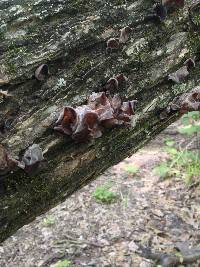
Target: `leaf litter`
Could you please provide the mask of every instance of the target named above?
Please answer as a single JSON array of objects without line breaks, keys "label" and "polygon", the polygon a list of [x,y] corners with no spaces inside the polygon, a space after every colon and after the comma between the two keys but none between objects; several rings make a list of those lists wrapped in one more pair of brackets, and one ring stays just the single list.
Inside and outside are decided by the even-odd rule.
[{"label": "leaf litter", "polygon": [[[181,122],[177,122],[169,127],[153,141],[134,155],[108,170],[94,181],[74,194],[61,204],[57,206],[28,225],[26,225],[0,245],[0,267],[30,267],[63,266],[67,262],[69,266],[122,267],[151,267],[156,266],[153,258],[156,254],[158,258],[161,252],[181,262],[184,260],[183,251],[196,251],[200,249],[200,191],[195,187],[187,188],[183,180],[170,178],[161,181],[152,169],[168,157],[167,153],[163,149],[166,139],[174,138],[180,141],[186,142],[183,136],[178,132],[177,127]],[[108,204],[97,201],[94,196],[95,190],[109,183],[109,191],[118,197]],[[200,266],[200,262],[187,264],[187,266],[196,267]],[[52,225],[48,218],[52,220]],[[191,256],[187,253],[186,257]]]}]

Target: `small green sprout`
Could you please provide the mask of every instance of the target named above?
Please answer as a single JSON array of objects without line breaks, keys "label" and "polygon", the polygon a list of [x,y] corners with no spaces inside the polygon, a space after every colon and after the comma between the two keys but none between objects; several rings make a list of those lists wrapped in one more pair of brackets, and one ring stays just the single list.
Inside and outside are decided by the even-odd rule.
[{"label": "small green sprout", "polygon": [[55,267],[70,267],[71,263],[71,261],[67,259],[63,260],[59,260],[54,266]]},{"label": "small green sprout", "polygon": [[93,197],[95,197],[95,199],[99,202],[107,204],[113,203],[116,199],[117,198],[117,194],[114,193],[110,191],[109,190],[111,186],[109,185],[103,185],[105,186],[97,187],[96,189],[94,193],[93,192]]},{"label": "small green sprout", "polygon": [[53,217],[49,216],[45,218],[44,217],[43,224],[45,227],[49,227],[55,224],[55,219]]},{"label": "small green sprout", "polygon": [[153,172],[161,178],[164,179],[169,176],[170,168],[167,162],[162,162],[153,169]]},{"label": "small green sprout", "polygon": [[134,175],[138,173],[139,169],[139,167],[132,165],[126,165],[124,168],[125,171],[129,173]]}]

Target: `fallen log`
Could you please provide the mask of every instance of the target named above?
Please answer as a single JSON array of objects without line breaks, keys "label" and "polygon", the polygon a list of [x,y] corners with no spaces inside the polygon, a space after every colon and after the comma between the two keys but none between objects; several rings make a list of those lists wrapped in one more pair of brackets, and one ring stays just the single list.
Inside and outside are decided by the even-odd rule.
[{"label": "fallen log", "polygon": [[[0,104],[0,139],[1,143],[15,160],[20,160],[28,148],[34,144],[39,144],[43,151],[44,161],[36,171],[31,175],[18,167],[0,175],[0,241],[4,240],[18,229],[31,221],[37,216],[53,207],[75,191],[96,177],[109,167],[119,162],[135,152],[180,116],[179,110],[174,110],[163,117],[159,115],[177,98],[185,94],[199,85],[199,63],[200,39],[195,27],[191,26],[192,11],[188,17],[188,9],[193,1],[188,0],[184,7],[178,8],[167,14],[167,19],[161,20],[154,12],[153,5],[155,1],[123,1],[113,0],[108,3],[103,1],[45,0],[36,1],[26,0],[5,0],[0,2],[0,16],[2,24],[0,30],[1,43],[0,48],[0,86],[3,93]],[[54,130],[55,123],[64,107],[69,106],[75,108],[85,104],[92,92],[102,92],[109,79],[122,72],[129,80],[118,86],[111,94],[119,94],[123,102],[137,99],[138,103],[130,125],[118,125],[114,128],[104,130],[101,137],[81,143],[72,140],[71,136],[61,135]],[[194,58],[196,67],[191,69],[178,84],[168,79],[168,75],[174,73],[183,66],[188,58]],[[119,48],[109,51],[105,47],[110,38],[119,38],[120,30],[127,26],[131,28],[129,38],[123,38],[123,43],[119,43]],[[192,20],[192,26],[198,18],[195,8],[195,14]],[[47,67],[38,69],[43,64]]]}]

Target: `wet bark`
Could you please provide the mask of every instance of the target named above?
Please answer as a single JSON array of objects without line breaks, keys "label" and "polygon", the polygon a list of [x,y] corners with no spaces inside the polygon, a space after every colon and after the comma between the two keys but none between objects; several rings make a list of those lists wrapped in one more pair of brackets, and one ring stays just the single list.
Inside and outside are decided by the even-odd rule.
[{"label": "wet bark", "polygon": [[[153,1],[127,1],[119,0],[105,1],[71,0],[67,1],[41,0],[36,1],[28,0],[5,0],[0,2],[0,16],[1,20],[0,35],[0,54],[1,62],[0,69],[1,89],[9,92],[13,97],[3,98],[0,104],[0,121],[7,121],[8,125],[7,133],[0,137],[1,143],[5,145],[15,157],[22,155],[25,149],[33,143],[39,144],[45,152],[45,164],[37,174],[30,176],[19,170],[4,176],[0,181],[0,241],[4,240],[22,226],[32,220],[38,215],[48,210],[96,177],[106,169],[132,154],[179,117],[177,111],[162,121],[159,115],[175,97],[185,93],[199,84],[199,52],[200,42],[198,32],[189,21],[188,8],[193,2],[188,0],[184,9],[171,11],[163,23],[149,19],[152,12]],[[99,90],[105,81],[117,73],[123,73],[130,79],[125,87],[119,88],[118,92],[123,100],[138,99],[137,110],[131,127],[121,126],[111,130],[107,130],[101,138],[82,144],[77,144],[68,137],[61,137],[53,131],[52,126],[63,106],[68,105],[75,107],[84,103],[91,92]],[[178,69],[188,57],[196,56],[197,66],[182,84],[173,84],[166,79],[167,75]],[[132,26],[134,30],[129,41],[119,51],[106,55],[106,39],[119,36],[119,30],[127,25]],[[35,69],[42,63],[48,64],[51,73],[46,81],[40,82],[33,77]],[[193,22],[200,17],[193,17]]]}]

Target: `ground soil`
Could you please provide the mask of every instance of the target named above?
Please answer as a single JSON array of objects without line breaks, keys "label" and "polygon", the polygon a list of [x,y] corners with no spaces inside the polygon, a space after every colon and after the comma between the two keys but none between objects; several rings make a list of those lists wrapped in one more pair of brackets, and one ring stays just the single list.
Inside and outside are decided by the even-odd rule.
[{"label": "ground soil", "polygon": [[[126,159],[119,164],[109,169],[101,176],[87,186],[77,192],[64,202],[16,232],[13,236],[6,240],[0,247],[0,267],[38,267],[53,266],[60,260],[67,259],[71,261],[71,266],[122,267],[150,267],[156,264],[138,255],[138,245],[150,246],[155,250],[166,252],[172,252],[177,243],[183,243],[189,246],[197,247],[200,243],[200,192],[195,188],[188,188],[182,179],[173,178],[163,181],[151,171],[160,162],[167,158],[167,154],[163,151],[164,141],[171,136],[180,142],[188,142],[177,131],[178,123],[172,125],[154,140],[131,157]],[[116,202],[109,204],[98,203],[93,195],[96,188],[107,184],[111,186],[111,190],[117,194]],[[135,175],[126,171],[126,165],[133,165],[139,167],[139,172]],[[199,267],[200,263],[187,265]]]}]

